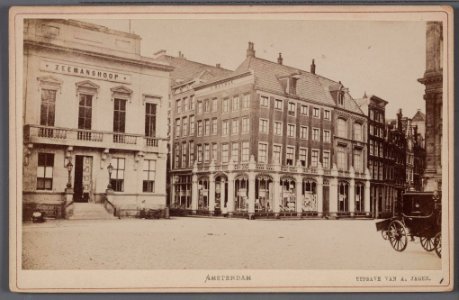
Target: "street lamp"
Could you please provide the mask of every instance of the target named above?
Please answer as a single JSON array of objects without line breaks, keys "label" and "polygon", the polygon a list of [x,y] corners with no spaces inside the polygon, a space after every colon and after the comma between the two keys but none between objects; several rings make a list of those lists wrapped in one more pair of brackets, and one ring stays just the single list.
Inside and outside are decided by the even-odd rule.
[{"label": "street lamp", "polygon": [[113,167],[111,163],[109,163],[109,166],[108,164],[107,168],[109,175],[109,182],[107,186],[107,189],[112,189],[111,182],[111,176],[113,171]]},{"label": "street lamp", "polygon": [[68,171],[68,181],[66,186],[67,188],[71,188],[71,174],[73,167],[73,165],[70,159],[69,159],[67,164],[66,167]]}]

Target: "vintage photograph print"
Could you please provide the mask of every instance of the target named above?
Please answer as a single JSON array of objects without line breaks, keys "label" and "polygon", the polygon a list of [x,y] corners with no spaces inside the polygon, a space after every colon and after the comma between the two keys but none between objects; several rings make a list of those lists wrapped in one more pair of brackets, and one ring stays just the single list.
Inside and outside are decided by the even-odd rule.
[{"label": "vintage photograph print", "polygon": [[10,289],[19,292],[268,292],[369,291],[450,291],[453,286],[453,13],[450,7],[432,6],[339,7],[273,6],[254,7],[204,6],[159,6],[105,7],[13,7],[10,12]]}]

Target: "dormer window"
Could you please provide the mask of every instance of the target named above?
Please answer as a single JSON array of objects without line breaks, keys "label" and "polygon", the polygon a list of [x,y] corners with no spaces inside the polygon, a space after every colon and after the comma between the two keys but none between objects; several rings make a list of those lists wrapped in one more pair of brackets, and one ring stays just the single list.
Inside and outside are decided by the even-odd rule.
[{"label": "dormer window", "polygon": [[340,91],[338,95],[338,105],[343,106],[344,106],[344,91]]},{"label": "dormer window", "polygon": [[294,77],[291,77],[289,80],[289,91],[288,89],[289,94],[296,95],[297,85],[297,81],[298,79]]}]

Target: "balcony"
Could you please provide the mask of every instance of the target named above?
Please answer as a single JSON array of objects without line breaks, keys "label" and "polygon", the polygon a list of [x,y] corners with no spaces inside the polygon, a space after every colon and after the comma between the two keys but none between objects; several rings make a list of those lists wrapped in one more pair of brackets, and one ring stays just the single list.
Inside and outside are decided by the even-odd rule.
[{"label": "balcony", "polygon": [[[150,137],[146,137],[142,135],[120,133],[66,128],[52,127],[37,125],[24,125],[24,141],[28,143],[47,144],[96,148],[105,148],[125,150],[138,151],[160,152],[164,153],[167,151],[165,139]],[[159,142],[164,139],[163,143]]]}]

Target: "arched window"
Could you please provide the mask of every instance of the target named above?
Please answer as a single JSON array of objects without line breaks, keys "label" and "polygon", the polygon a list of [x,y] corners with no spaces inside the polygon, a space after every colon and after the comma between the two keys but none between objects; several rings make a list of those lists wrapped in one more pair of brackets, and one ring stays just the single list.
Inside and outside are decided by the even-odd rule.
[{"label": "arched window", "polygon": [[337,120],[337,135],[340,137],[347,138],[347,121],[345,119],[339,118]]}]

